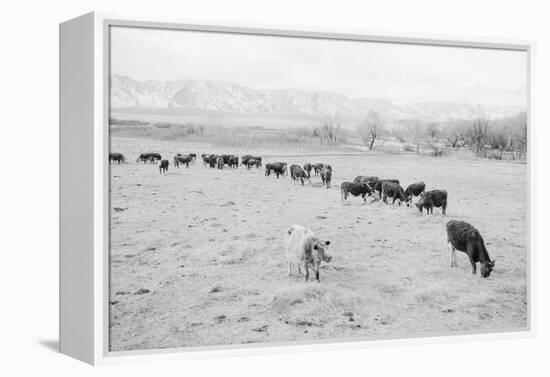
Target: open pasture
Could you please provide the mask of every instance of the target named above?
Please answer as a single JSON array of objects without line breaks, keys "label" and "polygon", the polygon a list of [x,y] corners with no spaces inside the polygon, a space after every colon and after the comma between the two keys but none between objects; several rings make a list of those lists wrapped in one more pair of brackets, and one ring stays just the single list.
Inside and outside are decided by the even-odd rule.
[{"label": "open pasture", "polygon": [[[110,167],[110,346],[112,351],[231,344],[415,336],[518,329],[527,327],[527,169],[525,164],[491,161],[399,155],[341,155],[278,157],[278,150],[221,150],[207,144],[120,138],[112,137],[110,151],[123,153],[129,162]],[[434,215],[420,214],[416,207],[386,205],[377,200],[351,197],[345,202],[340,201],[340,182],[353,180],[356,175],[373,175],[383,178],[399,178],[403,187],[422,179],[430,189],[446,189],[449,194],[447,216],[442,216],[439,208],[434,209]],[[333,166],[332,188],[321,188],[320,177],[312,175],[312,185],[294,185],[289,178],[264,177],[264,169],[212,169],[202,166],[201,153],[248,153],[266,156],[263,162],[285,161],[289,163],[324,162]],[[332,243],[328,250],[333,259],[321,267],[321,282],[305,282],[302,276],[288,277],[285,254],[282,245],[283,233],[293,224],[304,225]],[[483,235],[490,257],[496,260],[495,270],[488,279],[472,276],[467,256],[459,251],[459,267],[451,269],[444,224],[451,219],[465,220],[475,226]],[[168,173],[160,176],[157,165],[135,163],[138,153],[154,150],[170,161]],[[196,165],[175,169],[172,159],[175,153],[192,153],[199,155]]]}]

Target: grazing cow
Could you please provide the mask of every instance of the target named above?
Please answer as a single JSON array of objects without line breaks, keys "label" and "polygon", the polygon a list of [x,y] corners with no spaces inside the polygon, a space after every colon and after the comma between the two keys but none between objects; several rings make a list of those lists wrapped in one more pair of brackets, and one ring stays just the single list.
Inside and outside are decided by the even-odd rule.
[{"label": "grazing cow", "polygon": [[328,167],[324,167],[320,172],[321,177],[323,185],[324,187],[325,185],[328,190],[330,187],[331,180],[332,174],[332,170]]},{"label": "grazing cow", "polygon": [[212,168],[216,168],[217,164],[217,162],[218,158],[220,157],[214,154],[211,154],[209,157],[209,167]]},{"label": "grazing cow", "polygon": [[191,160],[196,160],[197,155],[195,154],[197,153],[190,153],[187,155],[193,159]]},{"label": "grazing cow", "polygon": [[249,169],[253,166],[256,166],[257,168],[261,167],[261,161],[254,158],[249,158],[251,159],[248,159],[245,165],[246,165],[247,169]]},{"label": "grazing cow", "polygon": [[179,168],[179,165],[182,164],[186,165],[187,168],[189,168],[189,165],[192,160],[192,157],[188,156],[176,155],[173,159],[175,168],[176,167]]},{"label": "grazing cow", "polygon": [[[357,176],[354,180],[353,182],[356,183],[367,183],[373,190],[374,192],[374,189],[378,183],[379,182],[379,178],[375,176]],[[371,194],[372,193],[369,193],[369,197]]]},{"label": "grazing cow", "polygon": [[279,176],[283,176],[286,174],[287,168],[287,164],[284,162],[275,162],[273,163],[267,163],[265,166],[265,175],[269,177],[272,172],[277,175],[276,176],[278,180]]},{"label": "grazing cow", "polygon": [[239,164],[239,159],[238,157],[233,155],[233,156],[230,157],[229,162],[229,166],[231,167],[238,168]]},{"label": "grazing cow", "polygon": [[140,162],[140,161],[144,163],[149,162],[153,163],[162,159],[161,155],[158,153],[141,153],[136,162]]},{"label": "grazing cow", "polygon": [[451,256],[451,267],[457,267],[456,256],[456,248],[460,251],[464,252],[468,255],[472,268],[472,274],[476,275],[476,263],[480,262],[480,273],[483,278],[489,277],[495,265],[495,261],[491,260],[485,247],[483,239],[478,230],[471,225],[463,221],[451,220],[446,225],[448,240],[448,245]]},{"label": "grazing cow", "polygon": [[123,163],[127,160],[126,159],[124,155],[120,153],[109,153],[109,162],[116,161],[118,164]]},{"label": "grazing cow", "polygon": [[158,163],[160,174],[165,173],[168,171],[169,161],[167,160],[162,160]]},{"label": "grazing cow", "polygon": [[426,192],[415,205],[419,210],[422,214],[423,208],[426,208],[427,214],[433,213],[433,207],[442,207],[442,214],[446,216],[447,198],[447,191],[443,190],[432,190]]},{"label": "grazing cow", "polygon": [[222,156],[220,156],[216,158],[216,165],[217,169],[223,169],[224,165],[224,160]]},{"label": "grazing cow", "polygon": [[373,190],[368,183],[360,182],[343,182],[341,185],[341,201],[347,200],[348,194],[352,194],[354,196],[358,196],[360,195],[363,199],[366,203],[366,196],[372,194]]},{"label": "grazing cow", "polygon": [[246,166],[249,159],[253,158],[253,156],[251,155],[243,155],[241,158],[241,164],[245,166]]},{"label": "grazing cow", "polygon": [[227,165],[231,166],[231,163],[233,155],[227,155],[225,154],[220,156],[223,158],[223,162],[226,166]]},{"label": "grazing cow", "polygon": [[392,204],[395,204],[395,200],[399,200],[399,205],[401,205],[401,202],[406,202],[407,206],[409,206],[409,202],[402,187],[399,184],[385,181],[382,185],[383,200],[387,205],[387,198],[389,197],[393,199]]},{"label": "grazing cow", "polygon": [[330,262],[332,257],[326,254],[331,241],[319,239],[310,229],[297,225],[293,225],[285,232],[283,241],[288,264],[288,276],[291,276],[293,265],[297,266],[299,274],[302,275],[302,266],[305,271],[305,281],[307,282],[309,278],[309,269],[312,268],[315,273],[315,279],[320,282],[319,272],[321,261]]},{"label": "grazing cow", "polygon": [[310,163],[305,163],[303,167],[303,169],[307,174],[309,179],[311,176],[311,170],[313,169],[313,165]]},{"label": "grazing cow", "polygon": [[314,173],[316,175],[320,174],[321,169],[325,166],[324,165],[323,163],[317,163],[313,165]]},{"label": "grazing cow", "polygon": [[306,180],[311,184],[310,178],[308,178],[307,174],[301,167],[297,165],[293,165],[293,167],[291,167],[291,178],[295,181],[293,182],[297,183],[299,179],[303,187],[304,184],[305,179]]},{"label": "grazing cow", "polygon": [[384,182],[388,182],[393,183],[400,184],[400,181],[397,179],[379,179],[372,188],[377,192],[379,193],[379,197],[381,200],[382,196],[382,187]]},{"label": "grazing cow", "polygon": [[256,160],[256,167],[259,169],[262,165],[262,157],[258,156],[253,157],[254,160]]},{"label": "grazing cow", "polygon": [[405,189],[405,194],[407,197],[408,201],[412,200],[413,196],[419,196],[425,193],[425,183],[423,182],[417,182],[419,183],[414,183],[408,186],[406,190]]}]

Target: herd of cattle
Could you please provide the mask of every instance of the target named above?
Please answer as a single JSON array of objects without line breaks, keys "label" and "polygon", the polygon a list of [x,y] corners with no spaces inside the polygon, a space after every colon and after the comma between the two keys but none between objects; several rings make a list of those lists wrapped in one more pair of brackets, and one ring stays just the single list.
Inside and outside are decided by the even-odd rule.
[{"label": "herd of cattle", "polygon": [[[425,191],[426,186],[424,182],[415,182],[403,189],[398,179],[381,179],[377,177],[359,175],[351,182],[345,181],[340,186],[341,200],[346,201],[349,195],[362,198],[365,203],[367,196],[377,197],[387,204],[389,198],[400,205],[404,203],[409,207],[413,197],[420,197],[415,205],[421,213],[426,209],[427,214],[433,214],[433,207],[442,208],[442,214],[446,215],[447,201],[447,191],[438,189]],[[284,243],[288,264],[288,272],[290,277],[293,264],[297,266],[299,274],[304,269],[306,282],[309,278],[309,267],[315,272],[315,277],[319,282],[319,268],[321,261],[329,262],[332,258],[326,254],[330,241],[319,239],[313,231],[295,224],[285,232]],[[456,267],[456,249],[468,255],[472,268],[472,274],[476,274],[476,263],[480,263],[480,275],[485,278],[492,272],[495,262],[490,259],[479,231],[471,225],[462,221],[452,220],[446,224],[448,245],[451,256],[451,267]],[[265,164],[265,176],[275,175],[277,179],[289,175],[292,181],[303,186],[306,181],[311,184],[311,173],[321,178],[323,187],[330,188],[332,177],[332,166],[324,163],[307,163],[302,166],[295,164],[288,166],[286,162],[273,162]],[[202,154],[203,165],[212,168],[223,169],[227,166],[233,168],[244,166],[248,169],[253,167],[262,168],[262,157],[249,155],[240,157],[233,155]],[[169,160],[163,159],[159,153],[148,152],[140,154],[135,162],[150,163],[157,163],[161,174],[166,173],[169,165]],[[180,165],[188,166],[198,158],[194,152],[186,155],[178,154],[173,157],[174,164],[178,169]],[[109,153],[109,162],[126,163],[126,157],[120,153]]]}]

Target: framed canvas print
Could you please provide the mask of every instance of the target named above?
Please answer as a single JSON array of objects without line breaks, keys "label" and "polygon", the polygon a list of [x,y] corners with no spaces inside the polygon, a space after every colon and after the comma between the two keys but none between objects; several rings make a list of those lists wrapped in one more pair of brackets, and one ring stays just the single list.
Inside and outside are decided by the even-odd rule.
[{"label": "framed canvas print", "polygon": [[61,24],[60,29],[60,272],[60,351],[92,364],[145,358],[176,357],[376,345],[381,343],[496,336],[525,336],[533,333],[532,300],[533,279],[532,210],[532,42],[367,33],[360,31],[183,22],[91,13]]}]

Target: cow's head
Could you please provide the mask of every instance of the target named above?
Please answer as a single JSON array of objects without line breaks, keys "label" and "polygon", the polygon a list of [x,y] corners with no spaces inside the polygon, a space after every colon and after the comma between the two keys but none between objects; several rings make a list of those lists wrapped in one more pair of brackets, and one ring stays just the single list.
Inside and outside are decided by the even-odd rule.
[{"label": "cow's head", "polygon": [[330,244],[330,241],[328,241],[316,240],[313,247],[317,252],[322,260],[326,262],[330,262],[332,258],[332,257],[328,255],[327,251]]},{"label": "cow's head", "polygon": [[480,267],[481,276],[484,278],[488,278],[491,273],[494,267],[495,263],[494,259],[493,261],[483,262],[480,265],[481,269]]}]

